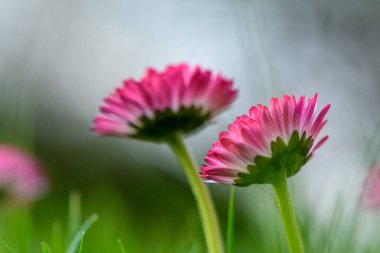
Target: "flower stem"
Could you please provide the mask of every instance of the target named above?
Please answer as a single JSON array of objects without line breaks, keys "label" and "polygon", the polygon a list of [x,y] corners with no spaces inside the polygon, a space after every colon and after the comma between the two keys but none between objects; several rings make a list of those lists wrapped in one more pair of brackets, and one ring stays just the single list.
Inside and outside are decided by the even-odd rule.
[{"label": "flower stem", "polygon": [[285,173],[279,174],[278,180],[273,183],[273,186],[277,202],[280,212],[282,220],[285,230],[287,238],[288,246],[291,253],[304,253],[303,245],[298,226],[293,206],[292,205],[288,189],[287,182],[286,171],[283,172]]},{"label": "flower stem", "polygon": [[193,193],[195,197],[203,226],[203,230],[205,235],[207,247],[209,253],[223,253],[223,245],[218,222],[216,212],[211,199],[209,192],[204,184],[199,177],[197,167],[193,161],[185,145],[182,135],[176,134],[167,142],[182,166],[185,173],[188,179]]},{"label": "flower stem", "polygon": [[236,188],[235,186],[231,186],[229,202],[228,216],[227,235],[227,241],[226,252],[229,253],[233,253],[233,249],[234,231],[234,216],[235,212],[236,194]]}]

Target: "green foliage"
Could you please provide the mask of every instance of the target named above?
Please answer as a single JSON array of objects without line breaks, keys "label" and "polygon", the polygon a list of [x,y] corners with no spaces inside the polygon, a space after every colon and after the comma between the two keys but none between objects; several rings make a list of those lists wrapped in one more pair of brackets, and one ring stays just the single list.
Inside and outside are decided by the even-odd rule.
[{"label": "green foliage", "polygon": [[123,253],[127,253],[125,248],[121,240],[119,239],[118,238],[118,243],[120,248],[120,252]]},{"label": "green foliage", "polygon": [[68,224],[69,228],[68,229],[69,233],[68,235],[69,237],[73,237],[77,232],[80,226],[81,220],[81,198],[79,192],[75,191],[71,191],[73,192],[70,192],[69,201],[69,213]]},{"label": "green foliage", "polygon": [[279,172],[286,170],[287,178],[295,175],[310,158],[310,154],[309,153],[313,143],[312,137],[306,138],[306,133],[304,132],[300,139],[300,134],[296,131],[294,131],[289,140],[288,144],[285,144],[283,140],[279,137],[271,143],[271,157],[257,156],[254,161],[254,165],[249,165],[248,168],[249,173],[239,173],[239,179],[235,180],[235,185],[240,186],[247,186],[253,184],[272,184],[276,179]]},{"label": "green foliage", "polygon": [[46,242],[41,242],[42,252],[43,253],[52,253],[52,252],[49,246]]},{"label": "green foliage", "polygon": [[89,228],[98,220],[98,216],[97,214],[93,214],[88,218],[80,228],[74,237],[67,250],[66,249],[66,253],[76,253],[76,252],[79,246],[80,252],[82,251],[82,246],[84,235]]},{"label": "green foliage", "polygon": [[9,252],[12,253],[16,253],[16,251],[9,246],[6,242],[1,239],[0,238],[0,243],[3,247],[5,249]]},{"label": "green foliage", "polygon": [[85,231],[83,231],[82,234],[79,247],[78,253],[82,253],[83,251],[83,245],[84,241]]},{"label": "green foliage", "polygon": [[[147,210],[148,214],[138,213],[133,212],[134,205],[126,206],[120,194],[110,188],[102,186],[100,191],[91,191],[82,194],[80,207],[81,216],[90,216],[75,232],[74,236],[69,237],[70,220],[67,219],[67,210],[73,209],[62,201],[54,201],[57,195],[39,203],[31,209],[17,210],[0,215],[0,253],[56,253],[75,252],[88,253],[115,252],[125,253],[129,252],[148,253],[205,253],[205,247],[196,209],[189,208],[187,212],[176,210],[166,216],[166,211],[162,213]],[[361,232],[360,227],[368,218],[362,210],[353,212],[341,201],[337,202],[334,214],[328,219],[322,221],[315,216],[315,212],[296,194],[296,208],[301,232],[305,245],[306,253],[373,253],[380,252],[380,245],[376,239],[379,230],[367,231],[374,238],[368,237],[365,244],[361,243]],[[281,222],[269,186],[261,186],[252,191],[247,188],[239,190],[235,220],[235,252],[280,253],[287,253],[287,247]],[[227,203],[216,198],[220,211],[227,208]],[[161,203],[165,201],[166,195],[156,195],[152,193]],[[175,212],[180,212],[181,220],[171,219]],[[180,195],[174,195],[170,201],[179,203]],[[94,224],[97,216],[88,214],[94,211],[99,212],[99,220]],[[226,214],[220,212],[220,221],[227,221]],[[71,198],[76,198],[80,195],[71,193]],[[222,227],[225,233],[226,223],[222,222]],[[52,216],[47,215],[53,206]],[[228,199],[227,191],[222,199]],[[70,205],[76,202],[70,199]],[[65,209],[62,213],[58,211]]]}]

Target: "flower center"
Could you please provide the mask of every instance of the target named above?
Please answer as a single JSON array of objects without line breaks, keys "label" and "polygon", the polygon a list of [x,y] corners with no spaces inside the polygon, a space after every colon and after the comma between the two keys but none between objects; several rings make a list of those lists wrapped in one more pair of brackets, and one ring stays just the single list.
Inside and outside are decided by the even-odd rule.
[{"label": "flower center", "polygon": [[176,132],[180,132],[184,134],[187,134],[199,128],[211,118],[211,112],[204,112],[202,107],[190,106],[192,107],[181,107],[177,112],[173,112],[170,108],[163,111],[156,111],[154,117],[151,119],[145,116],[141,117],[140,120],[142,122],[141,126],[131,125],[136,129],[136,133],[130,136],[137,139],[159,142],[163,141]]},{"label": "flower center", "polygon": [[310,159],[311,155],[310,150],[313,144],[313,140],[310,135],[307,139],[305,131],[301,137],[298,131],[294,131],[291,136],[287,144],[279,137],[274,141],[271,142],[271,157],[267,157],[259,155],[255,157],[254,164],[247,166],[249,173],[238,173],[239,178],[235,180],[235,185],[242,186],[247,186],[253,184],[272,184],[278,177],[279,173],[286,171],[287,178],[296,174],[301,168]]}]

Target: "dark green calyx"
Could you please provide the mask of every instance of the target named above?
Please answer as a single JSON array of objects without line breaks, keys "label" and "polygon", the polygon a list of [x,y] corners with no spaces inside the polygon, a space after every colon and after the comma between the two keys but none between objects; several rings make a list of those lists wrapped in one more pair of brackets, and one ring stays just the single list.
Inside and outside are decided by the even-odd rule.
[{"label": "dark green calyx", "polygon": [[211,112],[206,112],[200,107],[193,106],[189,107],[181,107],[177,112],[173,112],[170,108],[163,111],[159,111],[155,112],[154,117],[151,119],[145,116],[141,117],[140,120],[142,122],[141,126],[131,125],[136,129],[136,133],[130,136],[134,138],[142,140],[146,140],[156,142],[162,142],[167,140],[171,136],[175,133],[181,133],[185,135],[193,132],[203,126],[206,122],[210,120],[211,116]]},{"label": "dark green calyx", "polygon": [[271,157],[259,156],[256,157],[253,165],[249,165],[248,168],[249,173],[238,173],[239,179],[235,179],[235,185],[240,186],[247,186],[253,184],[272,184],[285,172],[287,177],[290,177],[296,174],[301,168],[310,159],[311,155],[309,153],[313,144],[313,139],[310,137],[306,139],[306,134],[304,131],[301,137],[298,131],[294,131],[291,136],[287,144],[279,137],[274,141],[271,142]]}]

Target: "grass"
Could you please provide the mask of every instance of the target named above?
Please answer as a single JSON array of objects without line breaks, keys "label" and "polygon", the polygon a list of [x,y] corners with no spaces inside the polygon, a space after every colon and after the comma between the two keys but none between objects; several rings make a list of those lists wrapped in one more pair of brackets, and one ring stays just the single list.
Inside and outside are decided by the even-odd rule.
[{"label": "grass", "polygon": [[[93,191],[101,205],[95,203],[87,196],[82,198],[78,192],[70,193],[68,203],[54,202],[50,199],[44,200],[32,207],[17,208],[1,215],[0,238],[0,253],[7,253],[80,253],[113,252],[117,253],[138,252],[172,252],[199,253],[206,252],[202,236],[202,232],[195,209],[186,214],[182,222],[177,224],[170,223],[170,219],[164,215],[157,214],[148,221],[142,215],[140,219],[135,220],[134,216],[123,204],[122,197],[110,190],[102,196]],[[315,253],[340,253],[350,252],[371,253],[380,252],[380,245],[374,236],[366,239],[366,243],[361,242],[360,234],[361,229],[369,229],[362,226],[365,220],[378,219],[375,214],[366,213],[362,210],[348,212],[342,200],[338,202],[334,213],[329,220],[322,222],[313,216],[313,212],[298,202],[298,218],[300,222],[301,233],[305,243],[306,252]],[[243,212],[240,208],[245,196],[239,196],[237,206],[235,241],[234,252],[283,252],[287,252],[285,237],[277,210],[270,194],[261,194],[270,188],[264,187],[256,191],[247,191],[243,193],[251,196],[253,205],[247,205]],[[58,203],[55,209],[66,208],[63,212],[58,211],[50,216],[44,216],[45,212],[39,213],[51,203]],[[89,209],[93,209],[100,214],[87,215]],[[80,217],[88,217],[84,222]],[[104,200],[105,195],[109,197],[108,201]],[[253,203],[261,203],[259,207]]]}]

